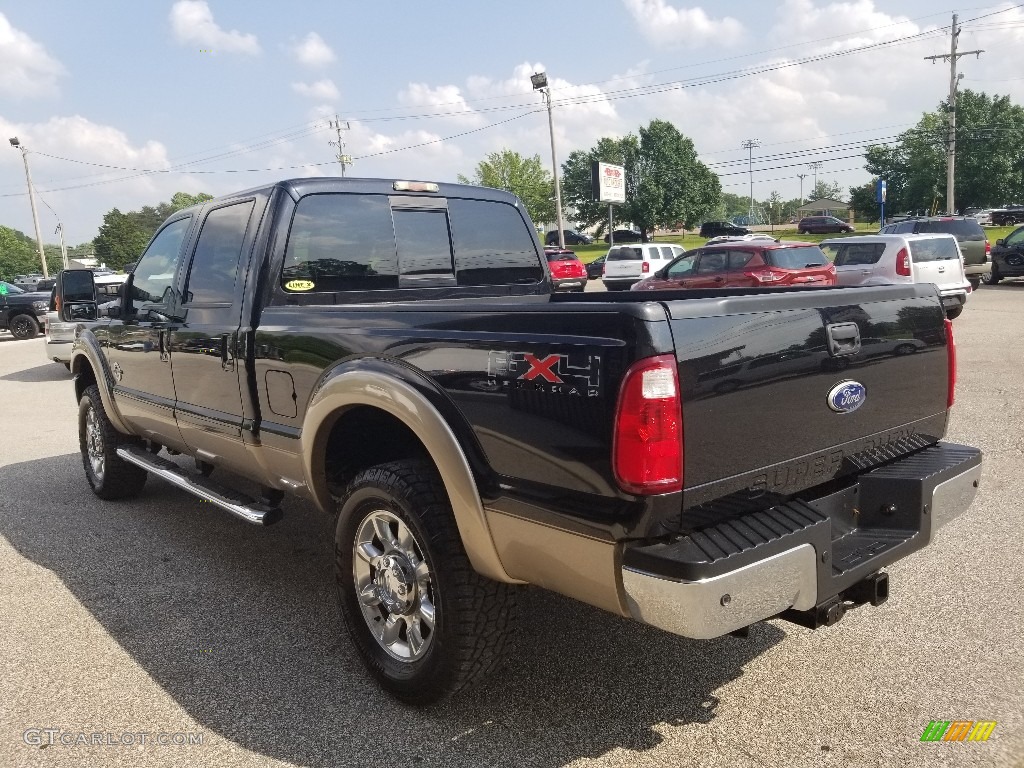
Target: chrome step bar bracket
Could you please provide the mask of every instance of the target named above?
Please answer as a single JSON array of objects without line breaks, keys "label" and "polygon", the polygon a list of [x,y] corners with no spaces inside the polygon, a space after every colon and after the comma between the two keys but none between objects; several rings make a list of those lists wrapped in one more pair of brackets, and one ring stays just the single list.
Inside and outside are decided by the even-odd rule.
[{"label": "chrome step bar bracket", "polygon": [[116,452],[119,457],[204,500],[211,503],[252,524],[267,526],[280,521],[283,511],[277,506],[269,506],[242,494],[201,477],[191,477],[177,465],[141,448],[133,446],[120,446]]}]

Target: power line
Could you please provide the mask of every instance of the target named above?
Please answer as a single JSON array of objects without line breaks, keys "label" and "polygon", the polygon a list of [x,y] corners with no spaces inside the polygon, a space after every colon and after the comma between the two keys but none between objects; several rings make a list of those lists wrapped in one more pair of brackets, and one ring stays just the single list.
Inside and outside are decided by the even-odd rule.
[{"label": "power line", "polygon": [[[136,170],[140,172],[132,175],[84,184],[43,190],[47,193],[60,192],[108,184],[156,174],[185,173],[209,175],[221,173],[248,173],[303,169],[333,164],[336,160],[327,161],[288,166],[261,168],[205,170],[191,170],[183,171],[176,168],[160,169],[143,169],[121,168],[114,166],[103,166],[128,171]],[[432,140],[355,157],[352,160],[359,160],[391,154],[440,143],[490,129],[522,118],[540,111],[535,109],[495,123]],[[0,194],[0,198],[24,196],[25,192],[18,194]],[[100,165],[83,161],[71,161],[91,165]],[[67,160],[58,156],[46,155],[56,159]]]}]

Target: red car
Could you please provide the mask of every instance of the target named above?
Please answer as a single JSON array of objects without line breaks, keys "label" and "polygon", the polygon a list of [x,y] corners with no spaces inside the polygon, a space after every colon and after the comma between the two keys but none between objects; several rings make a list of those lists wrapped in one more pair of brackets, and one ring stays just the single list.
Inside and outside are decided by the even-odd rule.
[{"label": "red car", "polygon": [[693,289],[797,285],[836,286],[836,269],[817,245],[805,243],[751,240],[753,241],[721,243],[686,252],[666,266],[632,286],[632,290]]},{"label": "red car", "polygon": [[584,291],[588,280],[586,269],[572,250],[555,248],[544,248],[555,291],[573,291],[580,292]]}]

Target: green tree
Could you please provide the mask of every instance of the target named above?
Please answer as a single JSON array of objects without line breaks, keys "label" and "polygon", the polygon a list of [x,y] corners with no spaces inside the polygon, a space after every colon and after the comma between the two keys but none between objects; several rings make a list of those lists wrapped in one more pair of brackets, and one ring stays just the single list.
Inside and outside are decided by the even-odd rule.
[{"label": "green tree", "polygon": [[653,120],[648,126],[639,128],[639,137],[630,134],[620,139],[603,138],[588,152],[574,151],[562,166],[564,198],[575,211],[576,216],[584,225],[604,225],[607,220],[607,205],[593,201],[591,183],[591,165],[594,160],[623,165],[626,173],[626,202],[616,207],[615,216],[617,220],[631,222],[646,234],[659,227],[692,226],[711,215],[721,203],[721,187],[717,176],[698,160],[692,141],[683,135],[669,121]]},{"label": "green tree", "polygon": [[170,202],[162,202],[156,206],[143,206],[140,210],[123,213],[116,208],[105,214],[98,236],[93,240],[94,254],[99,260],[116,269],[121,269],[128,263],[136,261],[141,255],[145,247],[163,221],[176,211],[212,199],[211,195],[203,193],[195,195],[179,192],[173,195]]},{"label": "green tree", "polygon": [[784,201],[778,191],[773,190],[765,202],[765,206],[768,210],[769,214],[769,220],[771,224],[779,223],[783,210]]},{"label": "green tree", "polygon": [[[868,183],[858,187],[851,187],[849,203],[855,212],[857,221],[873,223],[880,220],[880,207],[876,199],[876,189],[877,179],[873,179]],[[888,187],[887,189],[887,201],[888,199]]]},{"label": "green tree", "polygon": [[41,267],[35,242],[20,231],[0,225],[0,279],[9,280],[19,274],[39,272]]},{"label": "green tree", "polygon": [[459,182],[505,190],[518,196],[523,202],[533,222],[550,222],[556,217],[553,196],[553,181],[551,174],[543,168],[539,154],[527,159],[513,150],[505,149],[499,152],[490,153],[486,158],[478,163],[472,179],[458,174]]},{"label": "green tree", "polygon": [[[996,206],[1024,199],[1024,108],[1011,102],[1008,96],[989,96],[984,93],[966,90],[958,95],[956,141],[956,209]],[[902,212],[945,208],[946,184],[946,144],[948,137],[948,105],[943,101],[935,112],[925,113],[915,127],[901,134],[896,144],[871,146],[865,151],[866,169],[874,176],[887,181],[887,211]]]},{"label": "green tree", "polygon": [[96,257],[112,268],[119,269],[139,258],[156,228],[150,230],[139,223],[138,217],[122,213],[116,208],[105,214],[99,233],[94,241]]},{"label": "green tree", "polygon": [[810,194],[809,200],[831,199],[839,201],[843,201],[843,190],[842,186],[835,182],[830,182],[820,179],[814,186]]}]

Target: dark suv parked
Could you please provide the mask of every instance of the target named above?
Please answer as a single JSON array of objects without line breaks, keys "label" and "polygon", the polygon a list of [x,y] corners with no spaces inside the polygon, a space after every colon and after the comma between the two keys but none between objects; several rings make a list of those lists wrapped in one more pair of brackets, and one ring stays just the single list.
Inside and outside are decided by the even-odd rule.
[{"label": "dark suv parked", "polygon": [[1004,239],[999,239],[991,252],[991,271],[983,277],[986,284],[994,285],[1004,278],[1009,277],[1024,277],[1024,227],[1019,227],[1012,232]]},{"label": "dark suv parked", "polygon": [[712,237],[750,234],[750,230],[727,221],[710,221],[702,224],[699,233],[701,237],[711,238]]},{"label": "dark suv parked", "polygon": [[797,225],[797,230],[799,234],[813,234],[846,233],[854,231],[854,227],[833,216],[812,216],[802,218]]},{"label": "dark suv parked", "polygon": [[[583,233],[567,229],[563,230],[565,243],[567,245],[587,245],[592,243],[592,237]],[[558,230],[553,230],[546,233],[545,242],[546,245],[559,245]]]},{"label": "dark suv parked", "polygon": [[964,259],[964,271],[973,289],[977,289],[982,281],[988,282],[987,276],[991,274],[990,254],[991,248],[984,231],[977,219],[970,217],[937,216],[914,218],[887,225],[880,230],[879,234],[901,234],[942,233],[955,235]]}]

